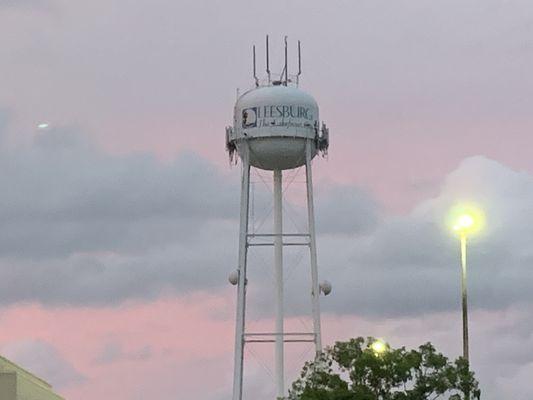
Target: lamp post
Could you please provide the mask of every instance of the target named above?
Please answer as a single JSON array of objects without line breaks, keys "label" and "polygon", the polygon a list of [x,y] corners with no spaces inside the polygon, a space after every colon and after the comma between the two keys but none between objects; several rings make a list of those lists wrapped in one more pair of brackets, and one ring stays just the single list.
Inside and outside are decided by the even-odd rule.
[{"label": "lamp post", "polygon": [[461,270],[461,282],[462,304],[462,314],[463,336],[463,357],[469,362],[469,343],[468,320],[468,313],[467,290],[467,280],[466,257],[466,244],[467,238],[465,233],[460,234]]},{"label": "lamp post", "polygon": [[478,231],[481,228],[483,220],[483,215],[480,210],[470,207],[465,207],[463,206],[454,212],[454,221],[453,230],[458,233],[460,240],[460,253],[461,275],[462,312],[463,338],[463,358],[469,362],[469,343],[468,320],[467,281],[467,236]]}]

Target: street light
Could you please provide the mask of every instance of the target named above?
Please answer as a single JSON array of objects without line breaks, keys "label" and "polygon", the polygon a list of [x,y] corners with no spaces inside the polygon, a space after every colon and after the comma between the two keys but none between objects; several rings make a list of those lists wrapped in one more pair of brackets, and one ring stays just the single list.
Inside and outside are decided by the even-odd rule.
[{"label": "street light", "polygon": [[467,236],[478,232],[484,225],[484,216],[481,210],[473,206],[462,205],[454,208],[451,213],[452,228],[460,236],[460,250],[461,272],[462,306],[463,338],[463,357],[469,362],[469,344],[468,321],[467,285]]},{"label": "street light", "polygon": [[369,346],[376,355],[380,355],[387,351],[388,346],[383,340],[377,339]]}]

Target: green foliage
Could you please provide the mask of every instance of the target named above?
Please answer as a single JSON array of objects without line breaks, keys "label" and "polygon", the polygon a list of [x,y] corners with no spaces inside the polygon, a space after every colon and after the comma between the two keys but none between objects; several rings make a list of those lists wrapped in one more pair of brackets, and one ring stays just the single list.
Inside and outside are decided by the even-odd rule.
[{"label": "green foliage", "polygon": [[393,349],[387,346],[385,351],[378,353],[372,348],[375,338],[358,338],[345,342],[337,342],[333,347],[329,348],[312,362],[308,362],[304,366],[299,379],[294,382],[289,394],[289,400],[460,400],[480,400],[480,392],[478,384],[465,359],[460,358],[453,362],[437,351],[431,343],[424,344],[416,350],[407,350],[403,348]]}]

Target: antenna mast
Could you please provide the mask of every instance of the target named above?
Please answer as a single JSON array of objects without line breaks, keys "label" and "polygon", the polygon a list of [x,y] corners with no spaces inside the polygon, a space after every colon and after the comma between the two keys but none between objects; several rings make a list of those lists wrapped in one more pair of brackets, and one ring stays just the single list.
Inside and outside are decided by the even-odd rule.
[{"label": "antenna mast", "polygon": [[288,57],[287,40],[287,36],[284,37],[285,49],[285,68],[284,66],[285,74],[285,86],[287,86],[288,82]]},{"label": "antenna mast", "polygon": [[266,35],[266,70],[268,78],[268,83],[270,86],[271,80],[271,73],[269,67],[269,35]]},{"label": "antenna mast", "polygon": [[259,80],[256,73],[256,47],[257,46],[253,45],[253,75],[255,82],[256,87],[260,86],[259,85]]},{"label": "antenna mast", "polygon": [[299,39],[298,41],[298,72],[296,80],[297,85],[299,85],[299,79],[302,72],[301,67],[301,43]]}]

